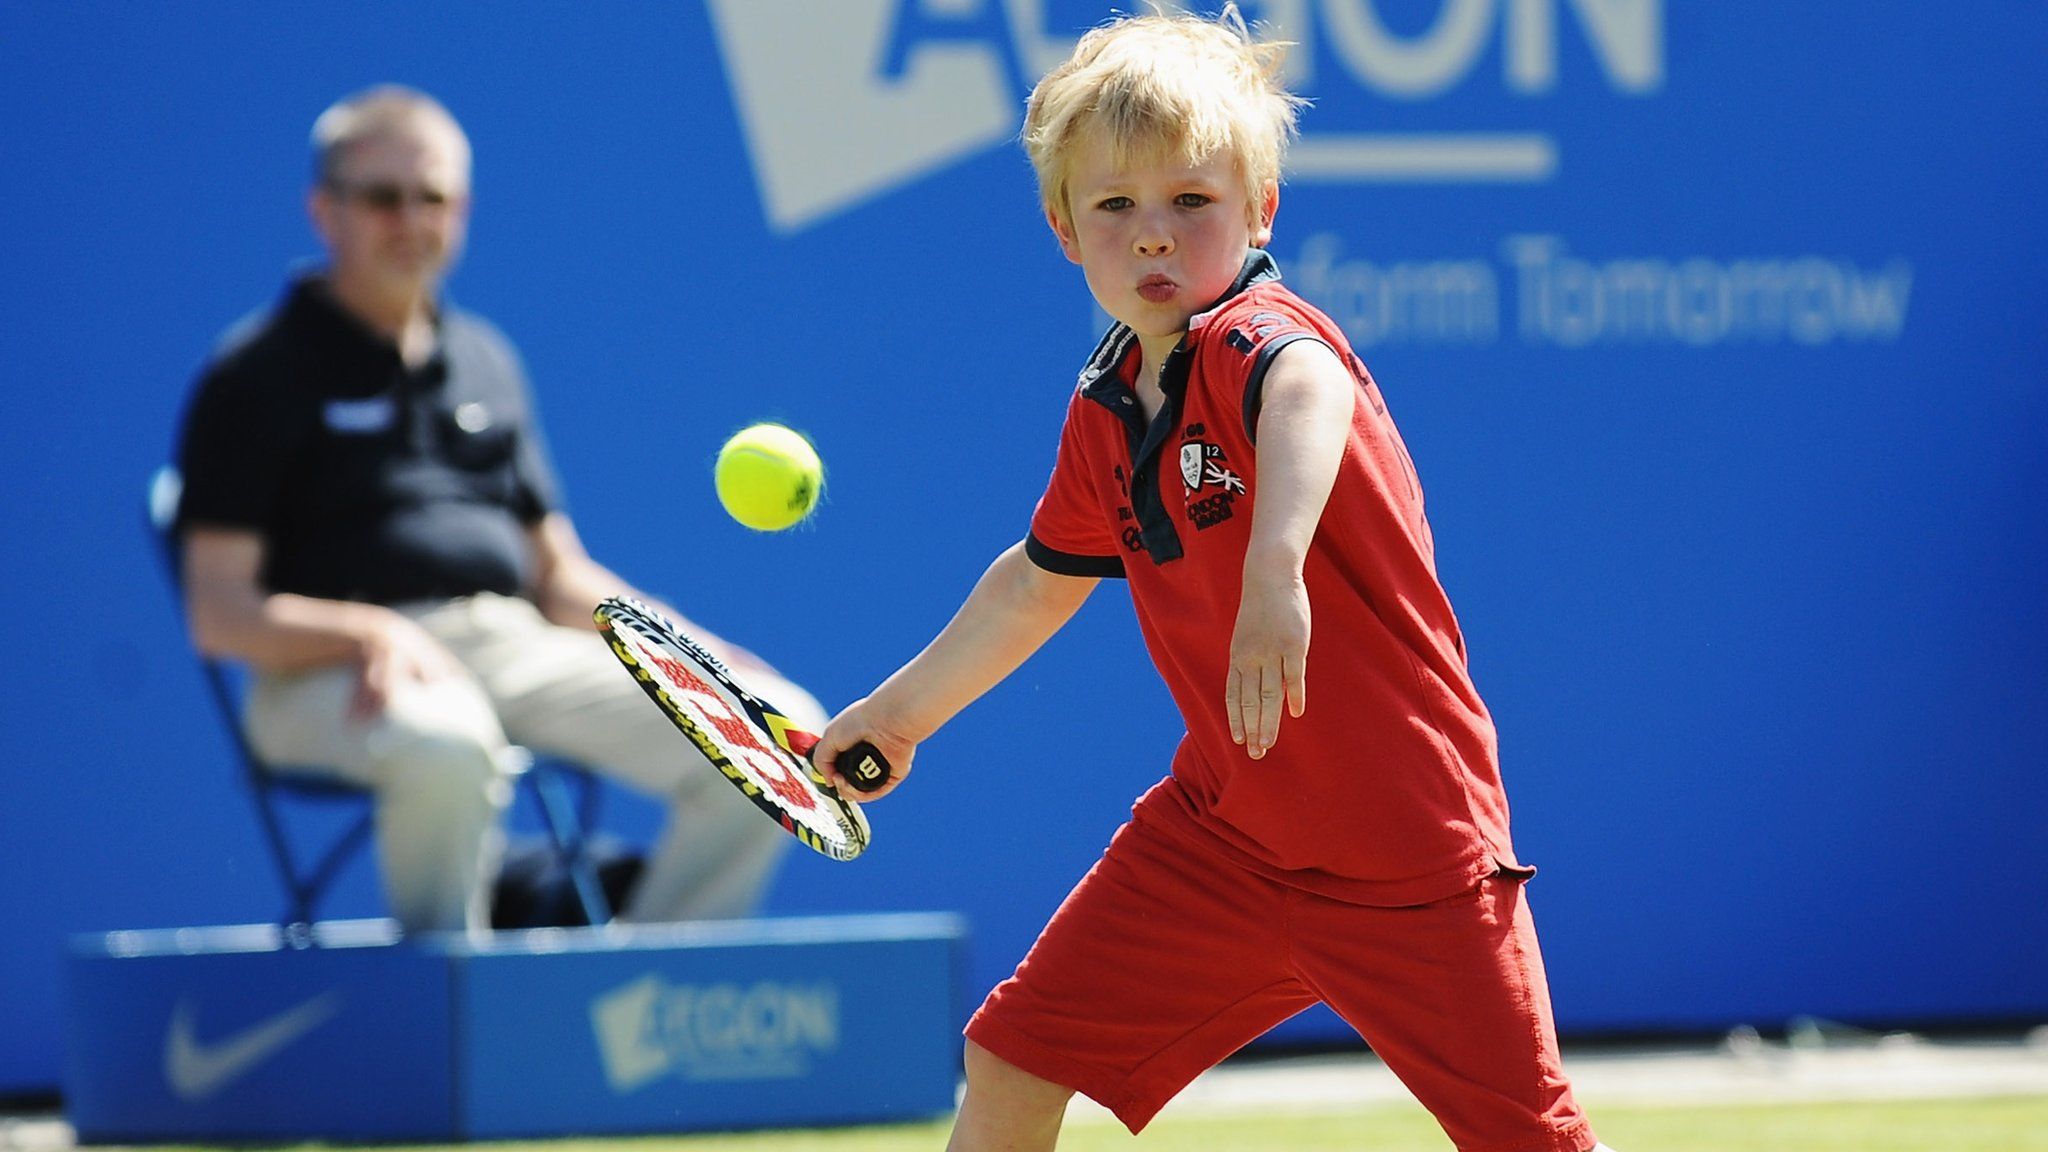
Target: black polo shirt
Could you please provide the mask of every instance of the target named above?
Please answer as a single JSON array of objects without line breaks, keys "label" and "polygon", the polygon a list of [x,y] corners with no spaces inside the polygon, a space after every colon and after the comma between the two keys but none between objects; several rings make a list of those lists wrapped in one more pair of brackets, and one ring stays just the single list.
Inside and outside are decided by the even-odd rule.
[{"label": "black polo shirt", "polygon": [[341,307],[317,276],[295,281],[276,311],[229,339],[203,373],[187,412],[178,457],[185,483],[179,525],[204,524],[256,530],[267,544],[263,584],[272,591],[380,603],[494,592],[516,594],[528,587],[532,560],[524,531],[558,505],[557,488],[518,355],[504,336],[479,317],[446,308],[437,323],[437,349],[430,362],[407,369],[394,346]]}]

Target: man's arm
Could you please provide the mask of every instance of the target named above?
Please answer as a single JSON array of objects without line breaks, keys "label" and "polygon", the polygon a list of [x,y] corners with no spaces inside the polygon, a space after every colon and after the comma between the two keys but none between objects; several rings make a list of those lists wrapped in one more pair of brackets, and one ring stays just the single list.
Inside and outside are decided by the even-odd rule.
[{"label": "man's arm", "polygon": [[[601,599],[626,594],[644,600],[649,599],[588,554],[570,519],[561,512],[550,512],[526,530],[535,565],[535,582],[531,597],[544,616],[554,624],[591,630],[596,628],[592,613]],[[688,630],[687,622],[676,620]]]},{"label": "man's arm", "polygon": [[712,632],[683,615],[670,604],[636,588],[589,555],[568,516],[555,511],[528,529],[527,536],[536,564],[536,582],[531,595],[544,616],[555,624],[595,631],[594,610],[600,601],[610,596],[630,596],[657,609],[686,634],[736,671],[781,674],[757,654]]},{"label": "man's arm", "polygon": [[183,539],[183,586],[187,619],[194,646],[209,656],[236,660],[266,671],[287,672],[350,664],[359,670],[356,712],[367,716],[381,709],[393,685],[402,678],[426,681],[456,672],[457,664],[443,646],[407,618],[383,606],[268,592],[259,581],[266,551],[261,536],[253,531],[200,525],[188,528]]},{"label": "man's arm", "polygon": [[1358,390],[1354,378],[1327,344],[1301,339],[1281,349],[1268,370],[1257,427],[1258,475],[1251,534],[1244,565],[1242,598],[1232,641],[1224,704],[1233,740],[1245,745],[1251,758],[1260,759],[1277,739],[1283,699],[1290,715],[1300,716],[1306,707],[1306,660],[1310,636],[1310,607],[1303,578],[1303,564],[1333,486],[1349,433]]},{"label": "man's arm", "polygon": [[840,713],[821,736],[813,760],[829,774],[839,752],[861,740],[871,741],[891,762],[896,772],[888,785],[874,793],[849,793],[865,800],[887,793],[908,772],[915,746],[1012,672],[1072,617],[1099,581],[1092,577],[1073,577],[1048,572],[1029,560],[1021,543],[1002,553],[988,568],[954,618],[926,648],[867,697]]}]

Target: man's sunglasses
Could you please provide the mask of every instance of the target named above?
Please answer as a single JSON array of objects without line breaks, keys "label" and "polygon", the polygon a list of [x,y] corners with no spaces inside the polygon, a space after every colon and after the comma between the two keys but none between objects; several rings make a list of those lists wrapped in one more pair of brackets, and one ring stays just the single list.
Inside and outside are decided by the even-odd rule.
[{"label": "man's sunglasses", "polygon": [[352,201],[372,210],[382,212],[396,212],[410,203],[429,210],[446,209],[457,198],[445,190],[425,187],[409,188],[393,182],[354,183],[339,181],[329,181],[326,186],[338,198]]}]

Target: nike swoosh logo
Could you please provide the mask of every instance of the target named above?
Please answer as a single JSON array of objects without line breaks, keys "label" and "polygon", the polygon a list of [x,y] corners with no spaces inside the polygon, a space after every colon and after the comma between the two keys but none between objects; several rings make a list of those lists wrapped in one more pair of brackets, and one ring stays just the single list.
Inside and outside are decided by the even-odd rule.
[{"label": "nike swoosh logo", "polygon": [[174,1010],[165,1041],[164,1068],[166,1078],[177,1097],[194,1102],[214,1094],[291,1043],[339,1013],[342,1000],[340,991],[330,991],[226,1038],[207,1043],[200,1042],[195,1035],[195,1011],[189,1001],[181,998]]}]

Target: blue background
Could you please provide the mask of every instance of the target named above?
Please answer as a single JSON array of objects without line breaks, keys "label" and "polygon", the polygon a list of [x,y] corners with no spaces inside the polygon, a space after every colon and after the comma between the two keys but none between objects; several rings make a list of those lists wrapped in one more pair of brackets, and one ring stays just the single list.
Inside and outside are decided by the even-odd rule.
[{"label": "blue background", "polygon": [[[1500,21],[1467,67],[1429,96],[1396,98],[1340,60],[1327,17],[1359,0],[1311,0],[1307,132],[1538,132],[1555,143],[1556,172],[1537,182],[1297,181],[1285,192],[1274,249],[1286,269],[1313,236],[1380,270],[1446,260],[1493,268],[1499,320],[1490,331],[1352,330],[1395,411],[1427,485],[1440,565],[1495,719],[1565,1032],[1772,1026],[1800,1013],[1865,1023],[2047,1018],[2048,828],[2048,288],[2040,205],[2048,201],[2048,10],[2026,3],[1636,5],[1662,14],[1661,82],[1643,90],[1618,82],[1574,3],[1557,4],[1557,82],[1535,93],[1508,82]],[[390,79],[430,89],[464,121],[477,148],[475,227],[451,295],[504,326],[526,353],[578,525],[596,556],[844,704],[886,675],[942,626],[990,557],[1021,535],[1051,460],[1066,395],[1098,323],[1079,276],[1049,241],[1021,151],[997,137],[797,224],[771,225],[709,10],[694,3],[137,7],[101,1],[0,7],[0,478],[0,919],[0,1092],[57,1084],[60,942],[67,932],[264,920],[282,901],[139,520],[143,480],[167,456],[188,385],[218,332],[275,296],[293,261],[318,254],[301,209],[311,119],[339,94]],[[1166,759],[1180,730],[1118,587],[1105,586],[1062,636],[921,750],[914,784],[872,810],[876,846],[853,865],[794,856],[772,892],[771,912],[959,909],[973,925],[969,995],[1003,977]],[[1779,325],[1694,345],[1665,335],[1564,344],[1522,329],[1528,299],[1505,245],[1533,234],[1586,261],[1820,261],[1871,277],[1910,275],[1902,323],[1806,344]],[[827,505],[809,527],[762,537],[726,521],[711,495],[708,464],[726,433],[761,418],[807,430],[831,467]],[[1393,36],[1426,37],[1442,4],[1378,3]],[[374,876],[358,866],[333,912],[378,915]],[[1072,34],[1108,6],[1055,0],[1044,35]],[[609,808],[620,828],[645,833],[656,814],[630,796]],[[816,7],[920,15],[916,0]],[[896,47],[911,69],[937,49],[913,37]],[[1317,1014],[1282,1035],[1335,1036]]]}]

